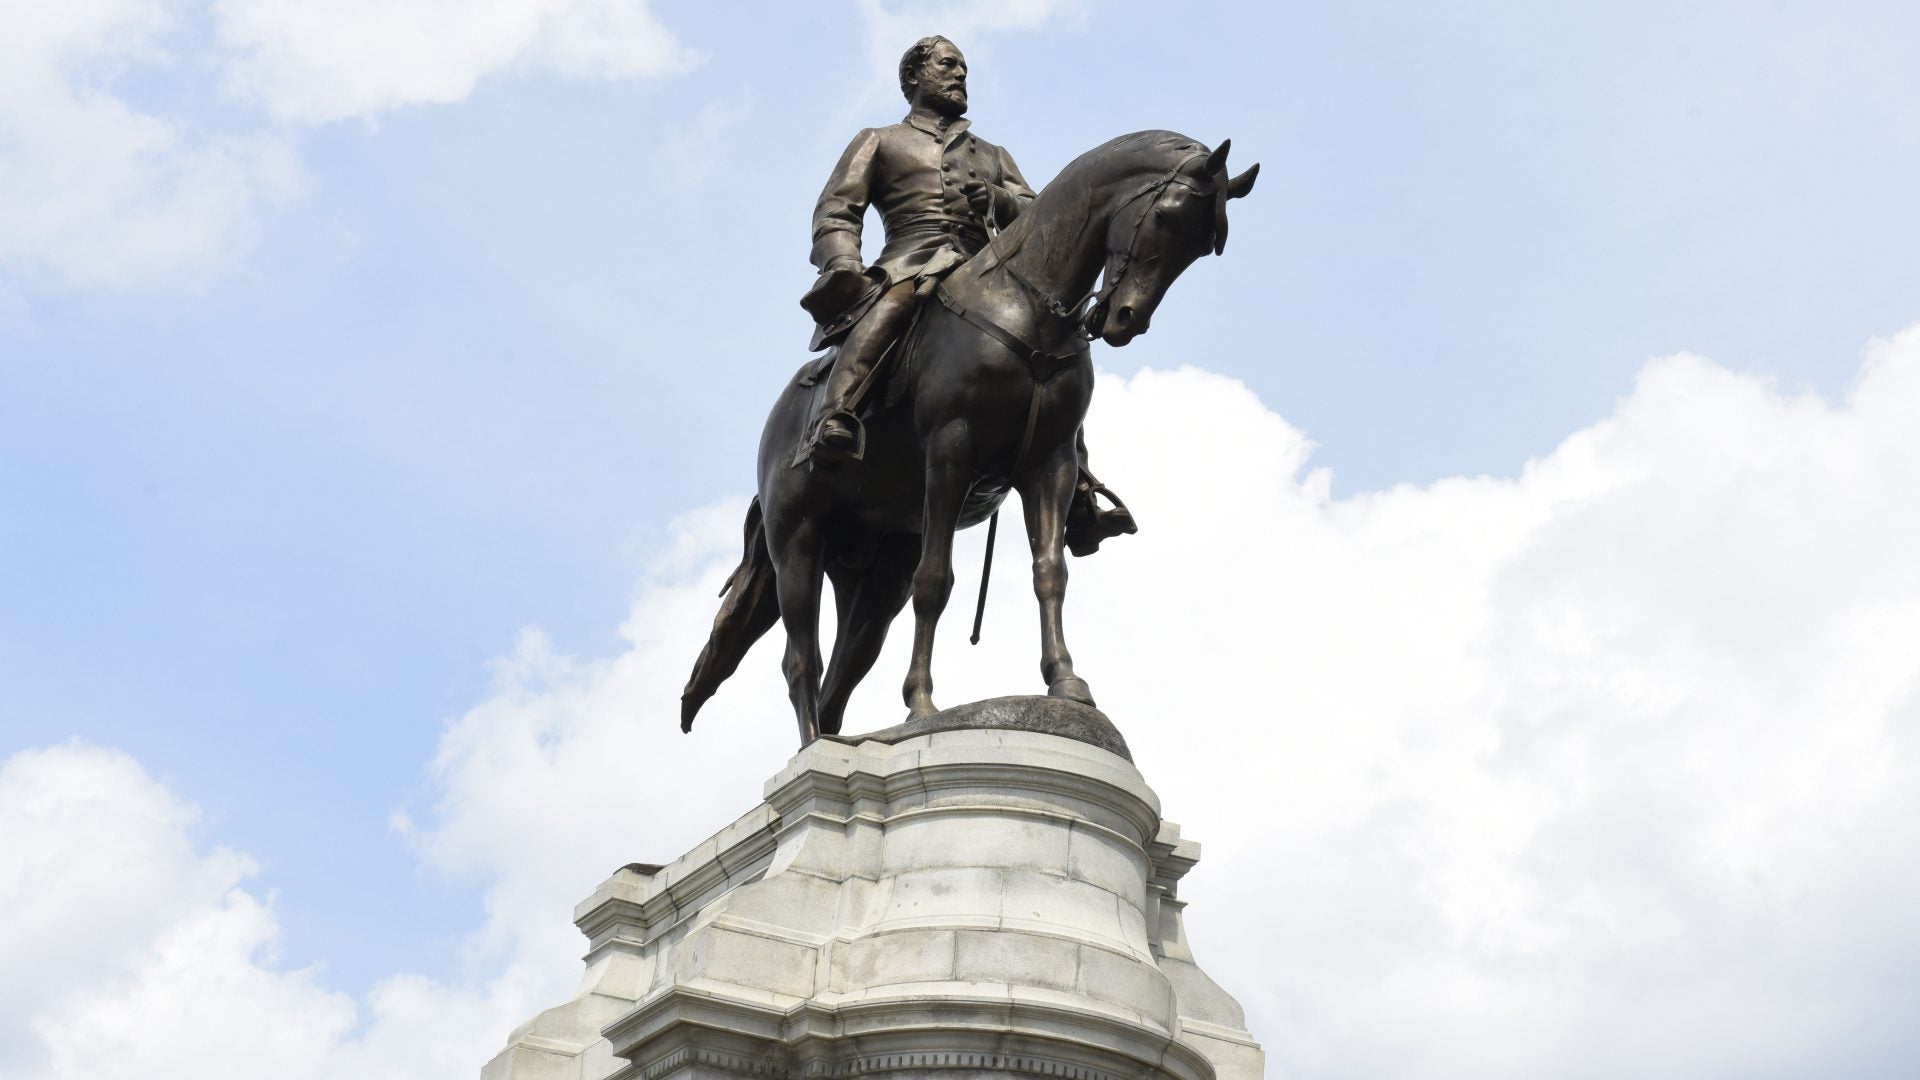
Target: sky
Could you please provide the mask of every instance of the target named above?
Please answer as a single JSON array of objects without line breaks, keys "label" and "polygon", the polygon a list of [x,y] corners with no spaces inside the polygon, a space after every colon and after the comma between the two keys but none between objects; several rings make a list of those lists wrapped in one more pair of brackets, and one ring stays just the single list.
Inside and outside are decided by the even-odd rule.
[{"label": "sky", "polygon": [[[581,949],[570,907],[623,862],[666,862],[749,808],[794,748],[775,644],[762,643],[686,737],[675,728],[677,696],[734,559],[763,410],[805,351],[810,207],[852,132],[900,118],[893,64],[915,36],[945,32],[968,53],[973,121],[1040,185],[1080,152],[1126,130],[1171,127],[1263,167],[1224,253],[1188,270],[1138,342],[1097,352],[1092,455],[1143,527],[1073,567],[1067,623],[1078,666],[1204,861],[1182,885],[1199,961],[1245,1004],[1274,1076],[1891,1076],[1920,1049],[1920,508],[1920,111],[1920,11],[1895,3],[1153,5],[1125,0],[691,5],[632,0],[0,0],[0,1029],[0,1077],[472,1077],[515,1024],[572,993]],[[950,627],[935,658],[942,702],[1039,689],[1028,585],[1004,550],[982,646]],[[898,639],[852,705],[851,731],[897,722]],[[958,596],[977,582],[979,536],[962,543]]]}]

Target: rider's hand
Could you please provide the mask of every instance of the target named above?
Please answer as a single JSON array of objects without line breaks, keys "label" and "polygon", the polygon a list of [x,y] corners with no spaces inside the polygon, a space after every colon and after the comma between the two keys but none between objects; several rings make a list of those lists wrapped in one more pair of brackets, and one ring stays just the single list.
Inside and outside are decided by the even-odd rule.
[{"label": "rider's hand", "polygon": [[962,193],[968,201],[970,208],[984,221],[991,221],[994,202],[992,188],[985,182],[978,179],[971,179],[961,186]]}]

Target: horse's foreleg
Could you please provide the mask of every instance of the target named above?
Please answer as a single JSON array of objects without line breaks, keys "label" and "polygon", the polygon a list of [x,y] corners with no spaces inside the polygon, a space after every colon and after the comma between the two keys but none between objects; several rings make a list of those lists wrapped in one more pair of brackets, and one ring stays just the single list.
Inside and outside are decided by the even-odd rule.
[{"label": "horse's foreleg", "polygon": [[970,472],[966,465],[967,437],[965,425],[956,423],[943,428],[928,444],[925,500],[923,513],[921,555],[912,582],[915,633],[911,665],[902,692],[912,718],[920,718],[938,711],[932,700],[931,658],[937,622],[950,596],[953,583],[952,550],[959,514],[968,491]]},{"label": "horse's foreleg", "polygon": [[910,534],[895,534],[885,538],[871,566],[863,570],[843,570],[833,577],[839,617],[835,644],[821,691],[819,716],[822,734],[838,734],[851,693],[877,660],[891,624],[909,597],[919,549],[918,538]]},{"label": "horse's foreleg", "polygon": [[1078,473],[1078,460],[1073,443],[1065,443],[1018,484],[1033,560],[1033,584],[1040,611],[1041,647],[1041,670],[1049,695],[1094,704],[1088,684],[1074,673],[1073,662],[1064,640],[1063,609],[1068,573],[1064,553],[1064,534],[1066,517]]},{"label": "horse's foreleg", "polygon": [[819,738],[818,704],[821,674],[818,620],[823,574],[823,547],[816,524],[807,520],[774,546],[780,613],[787,636],[783,668],[797,720],[802,747]]}]

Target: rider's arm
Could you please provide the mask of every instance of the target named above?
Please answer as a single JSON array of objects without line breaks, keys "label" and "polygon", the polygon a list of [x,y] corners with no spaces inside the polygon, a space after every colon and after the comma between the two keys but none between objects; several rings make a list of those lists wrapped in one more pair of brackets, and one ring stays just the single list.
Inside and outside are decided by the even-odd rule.
[{"label": "rider's arm", "polygon": [[861,238],[865,212],[869,203],[872,177],[880,140],[877,132],[869,127],[856,135],[834,169],[820,195],[813,217],[813,243],[810,260],[822,272],[835,269],[861,270]]},{"label": "rider's arm", "polygon": [[996,147],[1001,175],[1001,182],[994,198],[994,209],[997,227],[1003,228],[1017,217],[1035,197],[1035,193],[1028,185],[1009,153],[1003,147]]}]

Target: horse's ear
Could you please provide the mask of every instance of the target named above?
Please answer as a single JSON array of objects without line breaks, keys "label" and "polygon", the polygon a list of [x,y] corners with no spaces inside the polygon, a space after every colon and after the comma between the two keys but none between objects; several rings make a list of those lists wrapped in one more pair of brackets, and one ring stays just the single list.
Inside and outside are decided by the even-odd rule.
[{"label": "horse's ear", "polygon": [[1209,156],[1205,164],[1204,175],[1211,176],[1224,175],[1228,154],[1231,144],[1231,139],[1226,139]]},{"label": "horse's ear", "polygon": [[1228,185],[1228,198],[1240,198],[1249,194],[1253,187],[1260,167],[1257,163],[1238,176],[1231,179]]}]

